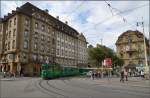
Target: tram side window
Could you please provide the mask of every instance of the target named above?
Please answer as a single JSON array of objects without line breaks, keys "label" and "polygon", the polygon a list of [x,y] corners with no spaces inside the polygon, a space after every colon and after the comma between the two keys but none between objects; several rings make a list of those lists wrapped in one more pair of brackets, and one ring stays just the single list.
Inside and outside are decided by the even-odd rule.
[{"label": "tram side window", "polygon": [[43,65],[42,70],[48,70],[49,68],[49,66],[44,66]]}]

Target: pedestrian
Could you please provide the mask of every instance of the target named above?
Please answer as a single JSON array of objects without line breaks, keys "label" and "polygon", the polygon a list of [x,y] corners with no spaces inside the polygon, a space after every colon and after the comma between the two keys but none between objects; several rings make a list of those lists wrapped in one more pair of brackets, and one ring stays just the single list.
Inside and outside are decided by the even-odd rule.
[{"label": "pedestrian", "polygon": [[128,71],[130,78],[132,74],[131,72],[131,69],[129,69],[129,73]]},{"label": "pedestrian", "polygon": [[92,74],[92,80],[94,80],[95,76],[95,72],[93,70],[91,76]]},{"label": "pedestrian", "polygon": [[98,78],[101,78],[101,74],[99,70],[98,73]]},{"label": "pedestrian", "polygon": [[141,71],[141,76],[142,80],[144,77],[144,73],[145,72]]},{"label": "pedestrian", "polygon": [[120,73],[121,77],[120,78],[120,82],[124,82],[124,72],[123,69]]},{"label": "pedestrian", "polygon": [[124,73],[125,79],[126,77],[126,81],[128,81],[128,73],[125,69]]}]

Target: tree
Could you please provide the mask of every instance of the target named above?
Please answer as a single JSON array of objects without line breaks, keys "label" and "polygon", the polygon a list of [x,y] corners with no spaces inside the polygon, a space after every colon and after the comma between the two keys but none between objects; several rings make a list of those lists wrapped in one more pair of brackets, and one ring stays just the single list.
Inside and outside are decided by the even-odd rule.
[{"label": "tree", "polygon": [[124,62],[122,59],[121,59],[116,55],[114,55],[112,59],[113,63],[113,66],[123,66]]},{"label": "tree", "polygon": [[104,53],[103,49],[95,47],[96,48],[90,48],[88,51],[89,56],[89,60],[94,61],[96,66],[98,67],[100,64],[100,62],[102,62],[104,57]]},{"label": "tree", "polygon": [[90,64],[92,64],[98,67],[100,67],[102,63],[102,61],[106,58],[111,58],[112,60],[112,65],[113,67],[118,66],[122,66],[123,64],[123,60],[119,58],[113,50],[105,46],[99,45],[96,46],[98,47],[93,47],[92,45],[89,47],[88,48],[89,59],[88,59]]}]

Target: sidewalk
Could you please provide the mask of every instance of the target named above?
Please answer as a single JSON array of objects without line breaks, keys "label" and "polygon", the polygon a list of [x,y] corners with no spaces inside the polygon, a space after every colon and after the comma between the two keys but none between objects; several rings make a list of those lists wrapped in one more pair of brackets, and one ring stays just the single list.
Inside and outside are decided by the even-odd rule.
[{"label": "sidewalk", "polygon": [[87,77],[85,78],[78,78],[79,80],[88,81],[92,82],[93,84],[95,81],[96,84],[105,85],[120,86],[124,86],[139,87],[150,88],[150,80],[142,80],[141,77],[128,77],[128,81],[124,81],[124,83],[120,82],[120,78],[108,78],[110,79],[106,78],[101,78],[92,80],[92,79]]},{"label": "sidewalk", "polygon": [[32,79],[32,77],[8,77],[6,78],[0,77],[0,81],[16,81],[21,80]]},{"label": "sidewalk", "polygon": [[0,81],[11,81],[16,80],[16,78],[0,78]]}]

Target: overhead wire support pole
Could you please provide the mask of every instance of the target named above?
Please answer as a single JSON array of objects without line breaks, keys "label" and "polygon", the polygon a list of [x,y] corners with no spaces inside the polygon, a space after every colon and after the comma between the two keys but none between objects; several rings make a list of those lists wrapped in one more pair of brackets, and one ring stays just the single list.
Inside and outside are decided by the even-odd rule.
[{"label": "overhead wire support pole", "polygon": [[144,28],[144,24],[143,17],[142,18],[142,22],[143,34],[144,46],[145,59],[145,73],[149,72],[148,71],[148,65],[147,52],[146,41]]}]

